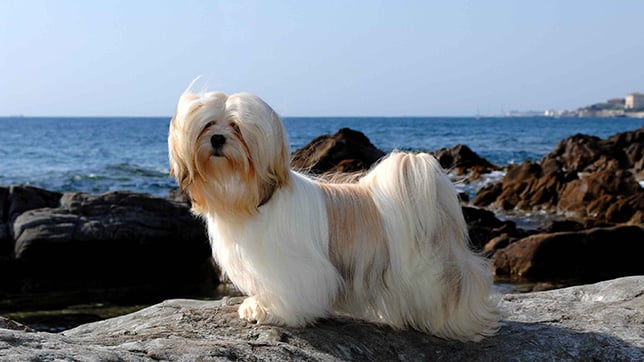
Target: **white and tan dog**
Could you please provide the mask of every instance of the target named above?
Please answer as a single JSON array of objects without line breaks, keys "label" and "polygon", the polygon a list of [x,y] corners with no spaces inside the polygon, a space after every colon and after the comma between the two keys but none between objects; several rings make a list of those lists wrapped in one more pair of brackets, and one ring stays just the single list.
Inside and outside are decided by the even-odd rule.
[{"label": "white and tan dog", "polygon": [[435,159],[427,154],[393,152],[356,183],[332,184],[310,178],[289,168],[289,149],[282,123],[276,113],[261,99],[249,93],[228,95],[216,92],[194,94],[188,89],[179,99],[177,111],[170,125],[169,144],[171,171],[181,188],[191,199],[194,212],[206,220],[214,257],[235,285],[248,296],[239,308],[239,317],[259,323],[303,326],[336,312],[385,323],[395,328],[409,327],[445,338],[476,341],[495,332],[500,317],[495,302],[490,296],[491,272],[486,261],[469,250],[466,226],[455,190]]}]

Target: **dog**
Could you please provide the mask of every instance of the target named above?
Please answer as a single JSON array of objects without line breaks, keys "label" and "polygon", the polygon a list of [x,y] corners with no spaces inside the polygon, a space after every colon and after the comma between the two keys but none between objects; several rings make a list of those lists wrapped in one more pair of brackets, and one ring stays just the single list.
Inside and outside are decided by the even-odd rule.
[{"label": "dog", "polygon": [[329,183],[289,169],[290,152],[283,124],[274,110],[260,98],[250,93],[225,94],[220,92],[193,93],[189,88],[180,97],[168,136],[171,171],[181,189],[190,198],[193,212],[205,220],[214,258],[235,285],[248,296],[238,308],[240,318],[256,323],[302,327],[335,313],[386,324],[396,329],[411,328],[447,339],[477,341],[496,332],[499,321],[497,303],[491,295],[491,270],[486,260],[470,250],[467,229],[456,191],[436,160],[430,154],[392,152],[355,183]]}]

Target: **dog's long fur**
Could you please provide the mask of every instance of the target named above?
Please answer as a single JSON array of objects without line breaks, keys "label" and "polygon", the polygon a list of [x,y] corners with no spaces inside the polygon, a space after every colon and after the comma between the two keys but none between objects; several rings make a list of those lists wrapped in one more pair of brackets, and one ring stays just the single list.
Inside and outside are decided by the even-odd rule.
[{"label": "dog's long fur", "polygon": [[[454,189],[435,159],[427,154],[392,152],[356,183],[335,184],[313,179],[289,169],[288,144],[280,118],[265,102],[250,93],[227,95],[215,92],[194,94],[188,89],[179,99],[177,111],[170,125],[169,144],[171,171],[183,191],[191,198],[193,211],[206,220],[214,258],[238,288],[249,296],[238,309],[241,318],[262,323],[303,326],[336,312],[385,323],[395,328],[409,327],[445,338],[476,341],[495,332],[499,318],[496,303],[490,296],[491,272],[486,261],[469,250],[466,224]],[[226,139],[221,147],[215,144],[214,135]]]}]

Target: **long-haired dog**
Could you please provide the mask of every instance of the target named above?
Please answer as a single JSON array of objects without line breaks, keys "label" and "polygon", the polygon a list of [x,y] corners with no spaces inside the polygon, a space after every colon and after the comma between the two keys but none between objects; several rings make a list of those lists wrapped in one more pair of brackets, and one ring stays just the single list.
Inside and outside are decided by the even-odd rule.
[{"label": "long-haired dog", "polygon": [[486,261],[469,250],[466,225],[453,185],[431,155],[393,152],[356,183],[334,184],[310,178],[289,168],[290,153],[283,126],[277,114],[261,99],[249,93],[228,95],[217,92],[194,94],[188,89],[180,98],[169,132],[169,153],[172,175],[191,200],[193,212],[206,220],[214,258],[236,286],[248,296],[238,309],[240,318],[259,323],[304,326],[335,311],[371,321],[383,322],[395,328],[409,327],[445,338],[476,341],[495,332],[499,319],[496,303],[490,298],[491,272]]}]

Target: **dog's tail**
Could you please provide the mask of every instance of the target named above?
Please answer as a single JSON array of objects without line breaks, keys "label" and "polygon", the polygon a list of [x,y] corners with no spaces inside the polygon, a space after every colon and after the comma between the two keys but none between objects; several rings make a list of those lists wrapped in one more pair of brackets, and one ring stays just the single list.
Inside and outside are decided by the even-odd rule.
[{"label": "dog's tail", "polygon": [[499,319],[497,301],[489,296],[492,282],[491,269],[487,261],[470,250],[467,228],[457,194],[451,182],[435,158],[425,153],[418,154],[393,152],[364,177],[360,182],[369,188],[382,216],[388,236],[391,270],[387,282],[389,291],[383,294],[380,315],[396,328],[408,326],[448,338],[464,340],[478,340],[496,331]]}]

